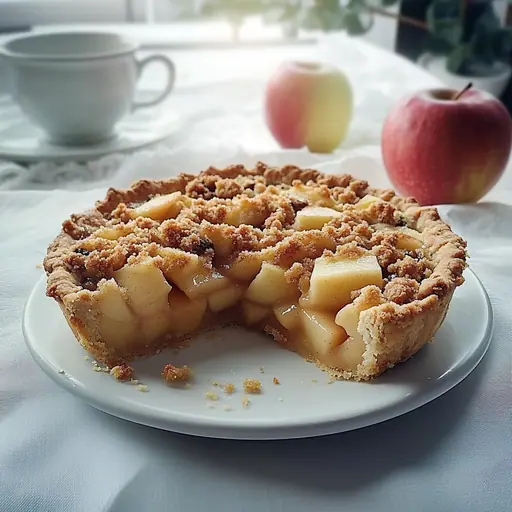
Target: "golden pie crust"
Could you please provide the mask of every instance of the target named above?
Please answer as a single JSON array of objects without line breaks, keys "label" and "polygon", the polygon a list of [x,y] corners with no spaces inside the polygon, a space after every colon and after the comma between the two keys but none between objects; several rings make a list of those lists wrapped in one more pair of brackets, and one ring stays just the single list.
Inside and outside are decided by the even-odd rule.
[{"label": "golden pie crust", "polygon": [[[420,207],[414,199],[397,196],[392,190],[372,189],[367,182],[345,175],[331,175],[294,166],[272,167],[260,162],[252,169],[237,165],[221,169],[211,167],[197,175],[184,174],[165,180],[140,180],[127,190],[110,189],[105,198],[90,211],[73,215],[63,223],[61,232],[50,245],[44,263],[47,279],[47,295],[57,301],[77,339],[97,360],[112,366],[121,364],[140,356],[151,355],[168,346],[180,346],[192,333],[158,331],[152,319],[139,317],[123,288],[115,283],[121,269],[149,262],[162,272],[176,296],[188,299],[169,278],[197,259],[210,272],[227,273],[232,291],[239,287],[240,302],[219,312],[204,305],[201,329],[240,322],[242,305],[253,317],[268,307],[246,301],[248,281],[241,283],[233,270],[235,262],[245,269],[255,266],[257,274],[264,263],[285,270],[285,288],[297,289],[297,296],[307,297],[315,264],[319,258],[357,258],[367,255],[378,263],[382,276],[381,284],[370,284],[352,292],[350,301],[359,312],[356,337],[364,342],[364,351],[357,365],[340,367],[327,363],[313,350],[299,343],[268,312],[248,326],[268,333],[284,346],[317,363],[336,377],[357,380],[368,380],[412,356],[431,340],[445,318],[455,288],[463,283],[463,272],[466,266],[466,243],[441,220],[435,207]],[[120,290],[137,321],[137,332],[126,331],[130,342],[125,345],[102,332],[102,294],[113,287]],[[297,223],[302,210],[313,207],[338,212],[320,227],[298,230]],[[420,246],[413,249],[401,246],[404,230],[421,238]],[[145,338],[147,329],[154,330],[153,338]],[[146,212],[153,203],[159,203],[155,211]],[[165,204],[172,193],[173,203]],[[269,287],[270,296],[278,289]]]}]

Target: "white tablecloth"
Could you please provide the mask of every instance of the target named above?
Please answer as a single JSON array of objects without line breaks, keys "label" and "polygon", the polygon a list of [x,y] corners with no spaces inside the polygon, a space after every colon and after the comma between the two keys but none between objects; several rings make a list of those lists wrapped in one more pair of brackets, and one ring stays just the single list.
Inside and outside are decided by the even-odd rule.
[{"label": "white tablecloth", "polygon": [[[36,268],[62,220],[72,212],[84,209],[104,193],[107,183],[121,186],[142,175],[155,178],[181,171],[197,170],[212,162],[254,160],[237,142],[252,132],[234,130],[231,122],[240,112],[215,120],[194,123],[191,129],[209,136],[211,143],[191,153],[189,145],[175,151],[166,146],[125,159],[104,173],[68,176],[57,174],[59,186],[76,190],[0,191],[0,511],[114,512],[152,511],[286,512],[333,511],[506,512],[512,510],[512,322],[510,310],[512,299],[512,173],[510,168],[500,183],[481,204],[442,208],[442,214],[469,243],[470,264],[486,286],[495,310],[495,330],[490,350],[478,368],[459,386],[434,402],[404,416],[370,428],[325,438],[280,442],[234,442],[194,438],[151,429],[119,420],[97,411],[60,389],[38,369],[25,348],[20,325],[24,301],[43,270]],[[387,181],[381,167],[360,154],[379,159],[379,146],[352,144],[352,150],[371,182],[382,185]],[[316,165],[344,154],[327,157],[291,154],[260,156],[273,163],[301,160]],[[377,89],[366,99],[379,108],[381,95],[389,101],[392,95]],[[26,180],[25,186],[48,189],[48,180]],[[410,83],[395,84],[394,97],[410,87]],[[400,76],[399,60],[391,59],[391,68]],[[361,119],[361,124],[377,122],[378,117]],[[422,79],[409,68],[417,86]],[[229,136],[223,138],[218,127],[223,126]],[[326,170],[342,168],[323,163]],[[266,136],[260,127],[255,133]]]}]

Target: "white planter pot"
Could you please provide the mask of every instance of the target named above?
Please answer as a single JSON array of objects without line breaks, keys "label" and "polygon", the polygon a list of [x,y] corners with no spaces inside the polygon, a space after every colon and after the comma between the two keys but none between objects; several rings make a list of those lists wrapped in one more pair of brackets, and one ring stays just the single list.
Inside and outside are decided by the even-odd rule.
[{"label": "white planter pot", "polygon": [[454,74],[447,70],[446,65],[446,57],[442,56],[436,56],[429,54],[424,54],[418,58],[418,64],[445,83],[449,87],[455,89],[461,89],[466,86],[471,81],[475,87],[489,92],[495,96],[499,97],[507,85],[512,73],[512,68],[507,64],[503,62],[503,70],[496,74],[488,77],[474,76],[464,76]]}]

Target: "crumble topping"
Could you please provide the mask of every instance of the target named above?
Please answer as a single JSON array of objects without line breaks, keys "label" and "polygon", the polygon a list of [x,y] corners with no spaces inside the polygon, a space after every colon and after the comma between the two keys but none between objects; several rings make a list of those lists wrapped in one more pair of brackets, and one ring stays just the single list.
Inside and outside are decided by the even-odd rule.
[{"label": "crumble topping", "polygon": [[[426,250],[408,251],[396,248],[397,234],[380,229],[381,225],[396,227],[415,224],[420,212],[405,199],[396,197],[390,190],[376,191],[371,189],[365,181],[354,179],[347,175],[325,176],[317,171],[289,166],[274,168],[259,163],[254,170],[235,165],[222,170],[209,168],[198,176],[181,175],[174,179],[152,182],[141,180],[128,191],[110,190],[105,201],[97,203],[97,210],[87,214],[72,215],[62,227],[73,241],[68,251],[60,255],[60,262],[75,278],[77,283],[85,290],[94,291],[102,279],[110,279],[116,270],[140,257],[152,257],[167,276],[173,268],[185,266],[195,254],[204,258],[205,265],[213,265],[215,260],[243,261],[250,253],[267,254],[265,260],[289,269],[286,278],[296,283],[301,291],[307,289],[314,259],[330,252],[371,250],[376,256],[386,278],[402,277],[421,281],[429,278],[437,263]],[[312,203],[339,210],[341,216],[330,220],[320,229],[298,231],[293,227],[297,213]],[[136,209],[166,194],[176,194],[171,218],[153,219],[139,215]],[[440,226],[435,233],[437,244],[456,242],[464,250],[464,243]],[[358,202],[369,193],[380,199],[361,210],[357,209]],[[460,274],[464,266],[464,255],[460,254],[460,268],[452,268],[453,274]],[[408,302],[420,297],[416,294],[407,293]],[[414,212],[402,212],[404,204],[409,209],[414,208]],[[388,293],[388,300],[394,301],[395,293]],[[403,304],[405,295],[401,294],[398,303]],[[56,292],[50,284],[49,295]],[[47,270],[53,265],[47,260]],[[437,290],[434,282],[432,292]]]}]

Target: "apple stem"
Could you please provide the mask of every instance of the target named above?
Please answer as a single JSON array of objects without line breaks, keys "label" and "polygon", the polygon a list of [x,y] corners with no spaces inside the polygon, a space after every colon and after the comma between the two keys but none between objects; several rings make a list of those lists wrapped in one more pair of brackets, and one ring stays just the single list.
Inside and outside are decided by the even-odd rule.
[{"label": "apple stem", "polygon": [[458,92],[457,92],[453,98],[453,101],[455,101],[459,99],[462,95],[470,89],[471,89],[473,85],[470,81],[464,88]]}]

